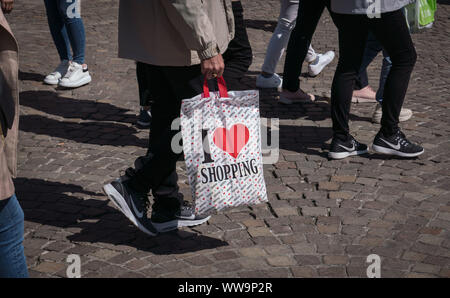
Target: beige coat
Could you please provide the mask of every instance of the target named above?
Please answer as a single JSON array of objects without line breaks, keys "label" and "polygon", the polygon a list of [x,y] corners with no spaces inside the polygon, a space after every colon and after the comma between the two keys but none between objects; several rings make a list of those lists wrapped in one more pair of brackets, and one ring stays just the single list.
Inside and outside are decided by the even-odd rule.
[{"label": "beige coat", "polygon": [[0,8],[0,200],[6,199],[10,197],[14,194],[14,187],[12,177],[16,176],[18,132],[19,112],[18,75],[18,47],[17,42]]},{"label": "beige coat", "polygon": [[154,65],[167,66],[188,66],[198,64],[203,60],[224,52],[227,48],[229,43],[234,36],[234,19],[230,0],[154,0],[150,1],[134,0],[121,0],[119,11],[119,57],[130,59]]}]

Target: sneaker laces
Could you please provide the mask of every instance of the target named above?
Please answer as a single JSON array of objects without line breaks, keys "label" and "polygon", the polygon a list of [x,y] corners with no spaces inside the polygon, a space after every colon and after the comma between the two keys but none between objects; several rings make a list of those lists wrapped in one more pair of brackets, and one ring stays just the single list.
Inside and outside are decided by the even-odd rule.
[{"label": "sneaker laces", "polygon": [[401,146],[407,147],[407,146],[411,145],[411,143],[408,139],[407,140],[405,135],[402,131],[398,130],[394,138],[394,140],[398,142]]}]

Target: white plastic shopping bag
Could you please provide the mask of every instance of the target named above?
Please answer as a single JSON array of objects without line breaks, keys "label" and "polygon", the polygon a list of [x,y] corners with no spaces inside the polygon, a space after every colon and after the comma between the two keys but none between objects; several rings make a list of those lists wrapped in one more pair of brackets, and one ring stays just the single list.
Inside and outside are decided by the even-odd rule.
[{"label": "white plastic shopping bag", "polygon": [[181,124],[184,155],[192,193],[195,203],[196,212],[200,214],[235,206],[255,204],[268,201],[263,173],[263,166],[261,148],[261,139],[259,109],[259,94],[257,90],[245,91],[227,91],[224,78],[218,78],[219,92],[210,92],[206,79],[203,88],[204,93],[190,99],[183,100],[181,111]]}]

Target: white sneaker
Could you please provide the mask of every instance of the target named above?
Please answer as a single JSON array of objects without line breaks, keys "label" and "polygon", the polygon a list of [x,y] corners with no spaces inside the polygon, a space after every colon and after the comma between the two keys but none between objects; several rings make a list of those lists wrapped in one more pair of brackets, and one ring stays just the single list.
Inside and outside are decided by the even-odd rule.
[{"label": "white sneaker", "polygon": [[66,75],[67,72],[69,67],[69,61],[67,60],[62,60],[58,66],[56,67],[54,71],[45,77],[44,82],[45,84],[54,85],[58,84],[59,80]]},{"label": "white sneaker", "polygon": [[[381,104],[377,104],[377,105],[372,117],[372,122],[380,124],[379,123],[381,122],[382,114],[382,108]],[[401,122],[407,121],[408,120],[412,117],[413,113],[411,109],[403,108],[402,108],[400,113],[399,120]]]},{"label": "white sneaker", "polygon": [[335,56],[335,55],[334,51],[329,51],[324,54],[317,54],[317,56],[316,60],[309,64],[308,69],[309,75],[313,77],[314,77],[321,73],[322,71],[328,64],[332,62]]},{"label": "white sneaker", "polygon": [[281,88],[282,83],[282,79],[278,74],[274,73],[272,76],[267,78],[261,75],[261,74],[257,76],[256,82],[256,86],[259,88]]},{"label": "white sneaker", "polygon": [[298,102],[313,101],[315,100],[315,96],[311,94],[307,93],[306,93],[300,89],[295,92],[291,92],[285,90],[280,93],[279,102],[283,104],[291,104],[297,101]]},{"label": "white sneaker", "polygon": [[87,67],[84,70],[82,65],[75,62],[71,62],[67,72],[65,76],[60,80],[59,85],[59,86],[67,88],[76,88],[87,84],[91,82],[91,80],[92,80]]}]

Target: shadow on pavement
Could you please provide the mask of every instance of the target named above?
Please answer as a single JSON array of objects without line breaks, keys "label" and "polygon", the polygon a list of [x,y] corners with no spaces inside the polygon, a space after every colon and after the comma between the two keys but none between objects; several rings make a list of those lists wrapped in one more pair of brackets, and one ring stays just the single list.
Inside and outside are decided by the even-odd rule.
[{"label": "shadow on pavement", "polygon": [[37,73],[28,72],[24,72],[19,70],[19,80],[22,81],[34,81],[43,83],[45,76],[41,74]]},{"label": "shadow on pavement", "polygon": [[147,148],[147,140],[139,138],[133,134],[138,132],[135,128],[122,124],[107,122],[92,121],[79,123],[75,122],[61,121],[44,117],[39,115],[22,115],[20,118],[20,131],[29,132],[37,134],[71,140],[80,143],[117,146],[137,146]]},{"label": "shadow on pavement", "polygon": [[175,231],[151,237],[138,230],[121,212],[107,205],[109,202],[103,194],[84,190],[80,185],[46,181],[39,179],[15,178],[16,193],[25,214],[25,220],[41,224],[64,228],[73,233],[65,238],[72,242],[77,242],[98,244],[105,243],[116,245],[124,245],[161,255],[180,254],[188,252],[194,252],[228,245],[228,243],[218,239],[186,231]]},{"label": "shadow on pavement", "polygon": [[20,104],[37,110],[45,113],[70,119],[95,120],[113,121],[132,124],[136,122],[136,114],[127,114],[130,110],[128,109],[120,108],[108,103],[96,102],[92,100],[73,99],[73,98],[60,96],[57,92],[47,91],[25,91],[20,93]]},{"label": "shadow on pavement", "polygon": [[246,28],[249,28],[261,30],[269,32],[274,32],[275,29],[277,25],[277,21],[265,20],[253,20],[247,19],[246,18],[245,23]]}]

